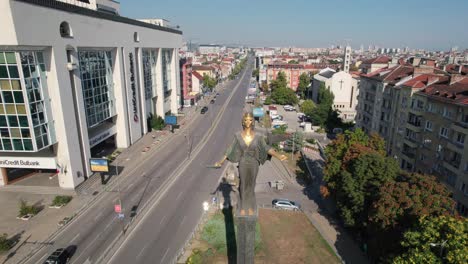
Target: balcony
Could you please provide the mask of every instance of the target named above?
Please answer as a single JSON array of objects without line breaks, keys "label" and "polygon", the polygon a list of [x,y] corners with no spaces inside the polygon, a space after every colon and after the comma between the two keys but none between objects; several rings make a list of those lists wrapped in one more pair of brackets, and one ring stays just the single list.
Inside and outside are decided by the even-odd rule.
[{"label": "balcony", "polygon": [[456,131],[462,132],[463,133],[468,134],[468,123],[463,122],[459,121],[455,121],[457,122],[452,122],[451,128]]},{"label": "balcony", "polygon": [[419,124],[417,123],[407,122],[407,123],[406,127],[411,130],[417,133],[422,132],[422,127],[420,123]]},{"label": "balcony", "polygon": [[413,148],[417,148],[419,144],[417,140],[418,139],[407,137],[407,135],[404,139],[404,143],[408,145],[409,147]]},{"label": "balcony", "polygon": [[453,140],[447,140],[447,148],[451,150],[459,153],[462,154],[464,149],[464,144],[462,143],[457,142]]},{"label": "balcony", "polygon": [[409,112],[410,112],[416,115],[421,115],[426,111],[422,108],[416,107],[411,107],[409,108]]},{"label": "balcony", "polygon": [[401,152],[401,153],[405,160],[409,161],[410,163],[414,163],[415,161],[416,154],[410,151],[405,151],[405,150]]},{"label": "balcony", "polygon": [[455,173],[458,173],[458,169],[460,165],[460,164],[454,161],[450,161],[444,160],[443,162],[443,166],[447,169]]}]

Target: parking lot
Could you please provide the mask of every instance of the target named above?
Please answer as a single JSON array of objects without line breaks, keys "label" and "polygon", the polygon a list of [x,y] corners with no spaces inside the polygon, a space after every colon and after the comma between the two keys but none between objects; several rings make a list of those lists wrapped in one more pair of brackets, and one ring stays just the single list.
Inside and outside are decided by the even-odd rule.
[{"label": "parking lot", "polygon": [[[285,121],[286,122],[288,127],[287,131],[299,131],[303,132],[304,130],[303,128],[298,125],[300,125],[299,120],[297,114],[299,110],[300,109],[296,109],[296,111],[285,111],[282,105],[274,105],[278,108],[277,109],[279,115],[283,116],[283,121]],[[264,106],[265,112],[267,111],[269,106]]]}]

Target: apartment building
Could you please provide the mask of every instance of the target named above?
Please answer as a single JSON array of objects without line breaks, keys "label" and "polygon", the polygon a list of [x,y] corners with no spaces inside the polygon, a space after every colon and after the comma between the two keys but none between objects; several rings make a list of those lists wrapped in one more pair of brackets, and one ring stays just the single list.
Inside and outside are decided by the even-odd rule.
[{"label": "apartment building", "polygon": [[387,151],[390,156],[398,160],[401,168],[409,171],[436,175],[454,194],[458,210],[463,215],[468,215],[468,154],[465,144],[465,138],[468,131],[468,77],[460,74],[451,74],[424,64],[416,66],[406,64],[388,68],[383,68],[368,74],[361,75],[357,125],[367,132],[374,132],[380,134],[387,142]]},{"label": "apartment building", "polygon": [[273,64],[268,64],[265,71],[267,84],[270,85],[271,81],[276,80],[278,73],[281,72],[285,73],[288,86],[295,91],[296,91],[299,84],[299,78],[302,73],[312,74],[313,73],[318,72],[318,69],[311,65],[294,64],[276,63],[271,63]]},{"label": "apartment building", "polygon": [[89,158],[98,157],[104,143],[113,145],[118,148],[127,148],[149,131],[147,117],[154,115],[164,116],[168,113],[177,114],[178,108],[177,98],[180,85],[178,50],[182,45],[182,32],[177,30],[118,16],[118,2],[101,0],[74,1],[36,0],[0,0],[2,35],[0,42],[0,185],[6,185],[13,180],[39,170],[58,171],[58,186],[71,190],[92,175]]}]

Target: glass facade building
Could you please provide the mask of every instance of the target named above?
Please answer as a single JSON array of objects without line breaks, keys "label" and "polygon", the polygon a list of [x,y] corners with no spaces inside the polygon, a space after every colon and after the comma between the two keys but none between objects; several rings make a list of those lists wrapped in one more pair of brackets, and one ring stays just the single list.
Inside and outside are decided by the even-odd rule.
[{"label": "glass facade building", "polygon": [[156,88],[156,81],[157,83],[156,74],[157,54],[157,50],[144,50],[142,54],[143,64],[144,83],[145,95],[145,99],[148,100],[152,98],[155,90]]},{"label": "glass facade building", "polygon": [[33,152],[38,151],[56,143],[54,124],[52,117],[47,115],[47,109],[50,109],[50,102],[47,89],[46,74],[46,69],[42,52],[24,51],[20,52],[0,52],[0,151],[29,152]]},{"label": "glass facade building", "polygon": [[80,68],[82,88],[86,114],[87,124],[89,128],[96,126],[108,119],[112,117],[116,114],[115,107],[113,73],[111,51],[79,51],[78,54]]},{"label": "glass facade building", "polygon": [[172,49],[162,49],[162,66],[163,92],[165,97],[167,97],[170,95],[171,85],[171,69],[172,53]]}]

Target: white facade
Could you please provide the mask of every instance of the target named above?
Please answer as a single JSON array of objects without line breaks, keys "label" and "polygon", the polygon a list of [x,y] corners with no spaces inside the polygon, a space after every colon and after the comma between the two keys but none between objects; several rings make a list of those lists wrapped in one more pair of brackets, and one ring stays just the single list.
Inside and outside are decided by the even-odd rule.
[{"label": "white facade", "polygon": [[350,74],[343,71],[337,72],[331,69],[327,68],[314,75],[312,82],[312,99],[317,102],[319,88],[322,84],[333,93],[334,96],[333,109],[339,110],[341,118],[345,121],[354,121],[356,116],[356,112],[358,89],[358,80],[352,77]]},{"label": "white facade", "polygon": [[[10,160],[15,168],[24,168],[25,160],[30,161],[34,169],[47,169],[37,159],[54,159],[57,165],[59,184],[62,188],[73,189],[92,174],[89,163],[92,147],[114,135],[117,148],[127,148],[141,138],[148,130],[146,119],[150,114],[164,116],[167,111],[177,115],[179,81],[178,48],[182,46],[182,32],[171,29],[166,29],[115,15],[102,16],[102,12],[91,10],[49,0],[0,0],[2,35],[0,42],[0,88],[2,99],[0,106],[0,160]],[[0,185],[6,184],[7,165],[0,163]],[[13,85],[17,90],[11,92]],[[3,76],[3,69],[8,69]]]},{"label": "white facade", "polygon": [[218,45],[201,45],[200,44],[199,49],[200,54],[216,54],[220,53],[221,47]]}]

